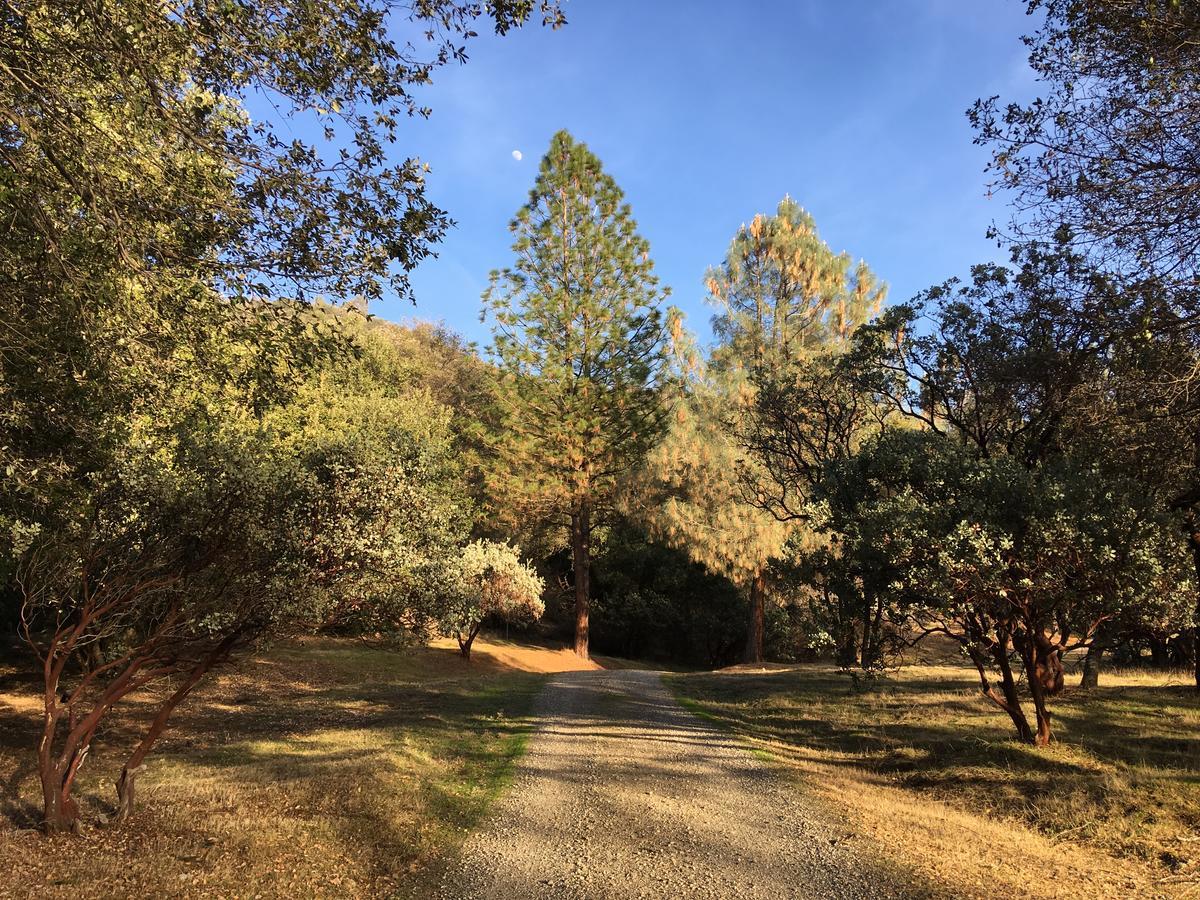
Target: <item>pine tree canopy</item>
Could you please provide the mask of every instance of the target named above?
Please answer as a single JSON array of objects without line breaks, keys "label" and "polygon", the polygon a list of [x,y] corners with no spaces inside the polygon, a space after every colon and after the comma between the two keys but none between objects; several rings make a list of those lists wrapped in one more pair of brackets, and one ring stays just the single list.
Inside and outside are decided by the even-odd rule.
[{"label": "pine tree canopy", "polygon": [[647,241],[641,237],[621,190],[588,147],[563,130],[553,137],[528,201],[512,222],[514,260],[513,266],[493,273],[484,300],[494,320],[493,355],[501,371],[500,402],[507,415],[506,430],[497,449],[509,502],[516,486],[520,508],[532,506],[555,522],[585,499],[599,512],[610,502],[617,481],[643,458],[663,428],[664,410],[661,389],[669,377],[667,354],[670,321],[676,314],[661,307],[667,293],[655,277]]},{"label": "pine tree canopy", "polygon": [[741,227],[731,243],[724,265],[710,270],[705,280],[712,304],[719,310],[713,321],[714,330],[726,350],[720,355],[731,364],[743,359],[758,364],[794,359],[826,346],[843,344],[856,327],[878,312],[884,301],[887,289],[861,260],[856,266],[847,252],[835,253],[817,232],[813,217],[788,196],[779,203],[775,216],[756,215],[749,224]]}]

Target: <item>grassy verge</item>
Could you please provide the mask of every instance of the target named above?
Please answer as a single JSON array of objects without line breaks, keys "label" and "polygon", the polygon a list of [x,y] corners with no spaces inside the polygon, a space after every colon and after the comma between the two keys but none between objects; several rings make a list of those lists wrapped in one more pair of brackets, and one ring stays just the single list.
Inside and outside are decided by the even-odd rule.
[{"label": "grassy verge", "polygon": [[962,896],[1000,896],[1016,894],[1111,896],[1200,896],[1200,701],[1183,679],[1132,673],[1108,674],[1098,691],[1069,690],[1055,703],[1057,745],[1039,751],[1014,742],[1009,721],[980,698],[969,671],[953,666],[914,666],[879,684],[858,686],[829,666],[797,666],[764,671],[738,669],[714,673],[668,676],[681,700],[695,712],[743,736],[752,747],[791,767],[821,797],[836,807],[851,828],[923,871],[929,882],[956,887]]},{"label": "grassy verge", "polygon": [[280,648],[249,660],[206,685],[181,711],[139,782],[140,814],[120,829],[99,827],[112,810],[112,782],[123,749],[130,745],[137,708],[120,715],[101,736],[84,772],[80,794],[88,827],[82,836],[47,840],[35,828],[37,785],[30,765],[36,733],[37,693],[16,671],[0,672],[0,780],[6,787],[0,819],[0,896],[382,896],[410,894],[454,850],[505,785],[529,735],[531,701],[544,680],[534,659],[524,671],[501,664],[484,652],[468,665],[444,648],[398,653],[355,643],[323,640]]}]

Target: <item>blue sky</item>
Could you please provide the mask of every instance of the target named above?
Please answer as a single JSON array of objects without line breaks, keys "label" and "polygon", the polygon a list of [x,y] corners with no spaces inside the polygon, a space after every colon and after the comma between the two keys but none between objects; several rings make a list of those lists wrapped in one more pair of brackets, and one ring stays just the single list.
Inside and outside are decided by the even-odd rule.
[{"label": "blue sky", "polygon": [[978,96],[1026,97],[1036,88],[1019,37],[1033,27],[1020,0],[577,0],[566,0],[568,26],[558,31],[529,26],[502,39],[484,35],[471,45],[469,63],[440,70],[422,98],[434,109],[430,121],[413,120],[405,129],[403,150],[431,163],[429,195],[458,221],[438,252],[415,272],[416,306],[391,298],[371,308],[380,318],[438,320],[484,344],[488,329],[479,322],[480,299],[489,271],[510,261],[508,222],[527,196],[550,136],[564,126],[593,149],[625,192],[663,280],[694,331],[708,340],[710,312],[704,303],[703,273],[721,260],[736,228],[789,193],[814,215],[820,233],[836,249],[864,259],[890,286],[890,301],[899,301],[1000,252],[983,235],[990,221],[1007,219],[1004,197],[986,197],[985,152],[974,145],[964,111]]}]

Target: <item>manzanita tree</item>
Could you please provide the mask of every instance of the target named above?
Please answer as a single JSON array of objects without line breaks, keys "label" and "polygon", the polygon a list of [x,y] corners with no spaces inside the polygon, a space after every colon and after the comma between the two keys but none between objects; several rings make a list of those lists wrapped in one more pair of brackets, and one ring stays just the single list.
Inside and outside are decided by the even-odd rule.
[{"label": "manzanita tree", "polygon": [[[1064,688],[1063,654],[1088,643],[1103,624],[1136,610],[1140,615],[1169,614],[1185,593],[1188,574],[1182,540],[1170,518],[1132,480],[1116,478],[1063,456],[1032,470],[1011,457],[982,457],[967,444],[928,430],[889,430],[866,444],[858,454],[831,467],[814,512],[817,524],[837,534],[848,556],[856,560],[862,577],[888,593],[891,622],[920,634],[940,633],[959,644],[978,672],[983,695],[1009,716],[1020,740],[1044,746],[1052,739],[1050,700]],[[1033,723],[1025,712],[1026,695],[1034,710]]]},{"label": "manzanita tree", "polygon": [[[38,753],[48,830],[70,829],[77,819],[71,789],[103,717],[129,692],[171,678],[174,685],[121,778],[121,809],[132,808],[133,777],[174,707],[209,669],[253,636],[314,614],[378,562],[391,560],[414,497],[405,450],[392,445],[391,469],[374,453],[360,453],[394,410],[377,408],[349,423],[341,441],[299,452],[269,420],[322,363],[354,355],[333,318],[313,314],[303,301],[319,293],[333,300],[366,302],[390,286],[406,296],[408,274],[440,237],[449,220],[424,196],[425,165],[386,153],[405,115],[428,113],[411,94],[438,66],[464,58],[463,44],[484,16],[502,33],[540,11],[552,25],[562,21],[554,3],[293,3],[76,4],[48,1],[4,5],[0,20],[0,205],[6,229],[0,248],[0,315],[8,329],[0,348],[0,513],[3,589],[21,594],[22,632],[41,657],[45,687],[44,736]],[[348,536],[390,534],[364,548]],[[396,40],[398,28],[410,28],[412,43]]]},{"label": "manzanita tree", "polygon": [[[1110,379],[1092,396],[1105,398],[1106,419],[1099,439],[1128,464],[1157,457],[1149,489],[1163,495],[1165,505],[1181,513],[1198,571],[1200,563],[1200,475],[1194,450],[1200,431],[1200,406],[1196,402],[1197,323],[1200,319],[1200,247],[1195,228],[1200,205],[1200,9],[1186,0],[1099,3],[1086,0],[1027,0],[1028,9],[1038,28],[1023,39],[1038,83],[1037,97],[1016,102],[996,96],[978,100],[968,112],[979,143],[991,152],[989,171],[1015,207],[1009,229],[1023,239],[1067,242],[1099,272],[1123,287],[1117,304],[1077,310],[1074,316],[1100,332],[1103,345],[1120,347],[1126,384]],[[1194,660],[1196,686],[1200,691],[1200,601],[1197,597],[1189,636],[1182,638]]]},{"label": "manzanita tree", "polygon": [[443,630],[456,638],[462,657],[470,659],[473,643],[485,621],[490,618],[516,624],[537,621],[545,611],[542,596],[545,586],[544,581],[531,566],[521,560],[519,549],[503,543],[479,539],[467,545],[458,556],[448,588],[449,595],[441,619]]},{"label": "manzanita tree", "polygon": [[[349,392],[337,377],[302,386],[293,400],[259,418],[218,406],[214,394],[188,396],[145,417],[118,458],[107,491],[91,498],[85,523],[59,531],[30,533],[17,570],[22,595],[21,632],[42,662],[44,686],[43,733],[38,755],[47,829],[73,828],[79,812],[71,792],[105,716],[134,690],[169,685],[117,779],[119,819],[134,809],[136,776],[175,709],[210,670],[266,633],[277,636],[332,622],[418,624],[433,617],[431,575],[451,559],[471,520],[465,487],[454,463],[446,412],[426,398],[388,398],[385,391]],[[207,429],[196,429],[195,416],[222,413]]]}]

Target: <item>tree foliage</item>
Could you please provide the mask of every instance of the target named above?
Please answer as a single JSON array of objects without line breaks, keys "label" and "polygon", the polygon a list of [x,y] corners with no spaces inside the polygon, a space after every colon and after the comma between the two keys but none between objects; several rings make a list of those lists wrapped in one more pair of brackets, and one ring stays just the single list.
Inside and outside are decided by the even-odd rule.
[{"label": "tree foliage", "polygon": [[[1032,469],[1010,455],[984,457],[962,440],[928,430],[889,430],[831,469],[813,514],[821,526],[836,536],[846,557],[856,562],[858,579],[887,600],[880,608],[895,624],[920,634],[940,633],[959,643],[979,673],[983,694],[1011,717],[1020,739],[1042,745],[1052,738],[1050,699],[1064,688],[1063,652],[1092,641],[1103,624],[1132,616],[1178,621],[1189,578],[1179,531],[1169,515],[1144,494],[1139,483],[1062,456]],[[1032,727],[1023,709],[1015,666],[1019,666],[1037,717]]]},{"label": "tree foliage", "polygon": [[596,561],[593,643],[600,652],[633,659],[654,659],[684,664],[717,667],[740,661],[746,640],[747,602],[745,591],[707,566],[692,560],[689,554],[656,540],[636,522],[621,520],[608,531]]},{"label": "tree foliage", "polygon": [[5,589],[19,593],[24,636],[44,661],[45,727],[39,760],[48,829],[77,823],[72,787],[105,714],[132,690],[172,681],[117,784],[122,815],[132,809],[135,773],[175,707],[212,666],[258,636],[319,623],[368,606],[412,609],[416,586],[464,535],[472,514],[454,461],[451,416],[427,394],[400,397],[370,380],[346,320],[305,304],[316,296],[365,303],[389,288],[406,295],[408,271],[429,253],[449,221],[424,195],[425,166],[413,158],[392,162],[388,150],[405,115],[425,113],[413,94],[439,65],[464,58],[463,43],[485,15],[501,33],[540,11],[552,25],[562,20],[554,3],[290,3],[68,4],[50,1],[0,6],[0,207],[6,230],[0,253],[0,522]]},{"label": "tree foliage", "polygon": [[790,377],[812,357],[844,344],[855,327],[877,312],[886,292],[863,262],[852,269],[850,256],[834,253],[818,234],[811,216],[790,198],[783,199],[774,216],[756,215],[749,225],[738,229],[723,264],[706,275],[710,303],[718,310],[712,321],[718,342],[707,365],[695,372],[664,440],[650,456],[642,488],[646,496],[642,515],[655,536],[681,549],[714,572],[726,575],[749,592],[751,621],[746,648],[747,662],[763,659],[769,564],[783,556],[784,545],[797,529],[796,517],[784,515],[765,501],[771,476],[741,441],[761,382]]},{"label": "tree foliage", "polygon": [[264,634],[279,635],[327,624],[418,628],[433,617],[439,569],[452,559],[470,524],[471,508],[452,451],[448,412],[421,394],[396,397],[385,384],[365,392],[363,382],[336,369],[310,377],[289,400],[258,416],[235,402],[219,404],[219,383],[210,391],[180,395],[129,422],[126,438],[105,462],[104,491],[90,494],[69,527],[53,531],[29,522],[17,563],[24,636],[44,662],[46,711],[41,765],[48,826],[70,827],[77,813],[70,791],[105,713],[133,690],[179,678],[183,685],[161,702],[158,714],[125,765],[119,783],[121,811],[132,811],[135,775],[175,706],[211,667]]},{"label": "tree foliage", "polygon": [[722,348],[714,354],[714,361],[737,367],[779,366],[812,352],[845,343],[856,327],[879,311],[887,292],[863,261],[854,266],[848,253],[836,254],[818,234],[813,218],[794,200],[787,196],[780,203],[774,216],[756,215],[749,225],[740,227],[729,248],[723,265],[710,271],[705,279],[712,305],[718,310],[712,322]]},{"label": "tree foliage", "polygon": [[[1152,491],[1172,483],[1177,491],[1166,503],[1183,514],[1194,560],[1200,564],[1200,530],[1195,527],[1200,499],[1192,450],[1200,433],[1195,398],[1196,324],[1200,306],[1199,247],[1195,226],[1200,183],[1196,137],[1200,120],[1200,16],[1193,2],[1038,0],[1028,3],[1029,13],[1041,16],[1041,26],[1025,40],[1043,94],[1032,102],[1002,104],[997,96],[977,102],[969,112],[979,142],[993,151],[990,168],[1015,204],[1013,229],[1020,237],[1064,242],[1118,288],[1111,305],[1080,311],[1124,378],[1105,378],[1112,387],[1091,392],[1090,412],[1105,411],[1107,433],[1093,432],[1094,438],[1131,463],[1148,458],[1147,447],[1158,448],[1165,479],[1151,478]],[[1196,603],[1191,643],[1200,647],[1200,601]],[[1194,649],[1197,684],[1200,688],[1200,652]],[[1179,459],[1191,459],[1191,471],[1184,475]],[[1152,443],[1149,434],[1167,443]]]},{"label": "tree foliage", "polygon": [[473,642],[485,620],[491,618],[513,623],[533,622],[540,618],[545,608],[542,596],[546,584],[530,565],[521,561],[519,549],[506,544],[480,539],[467,545],[456,558],[451,586],[446,589],[449,597],[441,617],[443,630],[455,636],[463,657],[469,659]]},{"label": "tree foliage", "polygon": [[1031,65],[1045,93],[1031,103],[1001,103],[998,96],[976,102],[969,113],[980,143],[993,149],[990,169],[1012,194],[1019,230],[1044,238],[1066,230],[1094,252],[1107,268],[1141,277],[1160,276],[1197,288],[1199,242],[1193,225],[1200,214],[1200,13],[1188,0],[1089,2],[1085,0],[1030,0],[1029,13],[1041,17],[1041,26],[1025,40]]},{"label": "tree foliage", "polygon": [[[204,271],[228,297],[247,293],[275,297],[319,291],[341,298],[378,296],[384,282],[407,295],[407,272],[430,252],[450,221],[425,195],[426,166],[414,157],[393,164],[388,152],[407,116],[430,114],[415,95],[440,65],[465,60],[465,43],[485,17],[499,34],[524,23],[536,9],[529,0],[481,3],[438,0],[416,4],[346,2],[233,4],[191,0],[174,3],[82,4],[47,0],[3,6],[0,152],[17,191],[8,198],[42,251],[70,270],[76,239],[67,240],[61,212],[72,207],[83,214],[86,231],[134,271],[169,262]],[[189,197],[214,185],[227,187],[218,203],[192,204]],[[556,2],[535,4],[548,25],[564,22]],[[138,227],[146,222],[170,223],[164,232]]]}]

